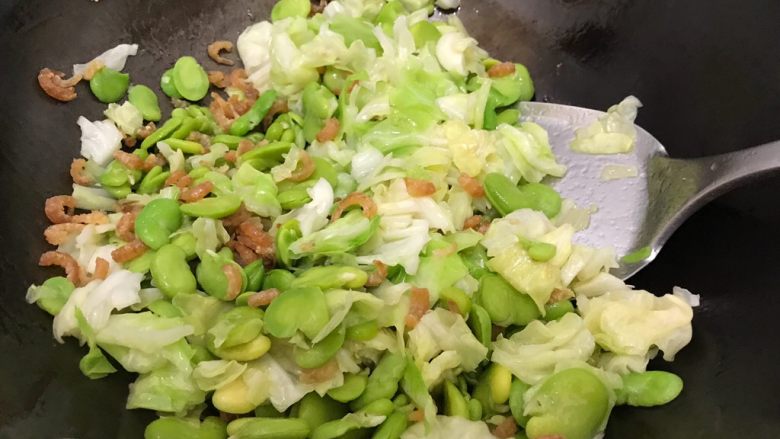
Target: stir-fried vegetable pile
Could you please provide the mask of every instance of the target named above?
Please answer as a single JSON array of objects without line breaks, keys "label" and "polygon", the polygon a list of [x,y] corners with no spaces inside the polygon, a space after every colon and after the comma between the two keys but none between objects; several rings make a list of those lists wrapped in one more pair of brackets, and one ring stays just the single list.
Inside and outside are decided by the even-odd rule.
[{"label": "stir-fried vegetable pile", "polygon": [[[534,86],[525,66],[491,59],[453,15],[445,21],[428,21],[433,5],[424,0],[335,0],[315,14],[308,0],[280,0],[268,20],[249,26],[235,44],[245,68],[207,72],[195,58],[184,55],[163,76],[159,86],[177,107],[164,122],[155,91],[122,73],[127,56],[136,54],[137,46],[122,45],[75,69],[73,81],[45,68],[40,77],[42,88],[68,100],[76,97],[74,84],[85,77],[97,99],[108,104],[103,121],[80,118],[82,158],[73,161],[73,194],[48,199],[46,239],[58,248],[41,256],[41,265],[61,265],[68,273],[30,287],[27,298],[54,316],[54,338],[75,337],[90,348],[78,366],[93,380],[122,368],[140,375],[130,387],[127,407],[155,410],[162,416],[147,427],[146,438],[477,438],[506,437],[590,439],[602,432],[614,405],[655,406],[672,401],[682,389],[682,380],[669,372],[646,372],[648,361],[660,353],[669,361],[690,341],[693,295],[681,289],[662,297],[634,289],[607,272],[616,265],[614,251],[575,244],[574,235],[587,224],[587,214],[546,184],[547,177],[562,177],[566,170],[553,156],[544,128],[520,119],[516,103],[533,98]],[[637,102],[627,100],[609,116],[628,119],[582,130],[575,146],[586,152],[622,152],[631,146]],[[223,65],[232,44],[219,42],[208,52]],[[212,91],[208,107],[197,104]]]}]

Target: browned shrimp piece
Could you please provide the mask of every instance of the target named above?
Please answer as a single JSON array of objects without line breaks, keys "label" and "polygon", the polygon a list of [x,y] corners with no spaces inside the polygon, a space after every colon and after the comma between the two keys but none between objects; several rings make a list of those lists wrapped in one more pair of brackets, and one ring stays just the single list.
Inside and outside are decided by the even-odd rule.
[{"label": "browned shrimp piece", "polygon": [[269,305],[275,298],[279,296],[280,292],[275,288],[270,288],[250,295],[247,302],[248,306],[253,307],[261,307]]},{"label": "browned shrimp piece", "polygon": [[179,198],[186,203],[193,202],[201,200],[207,196],[212,191],[214,187],[212,181],[205,181],[191,188],[186,189],[182,191]]},{"label": "browned shrimp piece", "polygon": [[364,217],[371,218],[377,214],[377,207],[373,200],[363,193],[359,192],[353,192],[343,199],[339,203],[334,210],[331,217],[332,221],[338,220],[346,209],[352,206],[360,206],[362,209]]},{"label": "browned shrimp piece", "polygon": [[420,422],[424,420],[424,414],[423,410],[415,409],[408,414],[407,419],[411,422]]},{"label": "browned shrimp piece", "polygon": [[309,16],[313,16],[319,13],[322,13],[327,5],[328,4],[327,0],[321,0],[317,3],[313,3],[310,10]]},{"label": "browned shrimp piece", "polygon": [[226,245],[233,250],[236,254],[236,259],[239,265],[245,266],[250,264],[260,259],[261,258],[248,247],[240,242],[236,240],[230,240]]},{"label": "browned shrimp piece", "polygon": [[410,178],[404,178],[406,186],[407,191],[411,197],[423,197],[433,195],[436,191],[436,187],[432,182],[425,180]]},{"label": "browned shrimp piece", "polygon": [[192,183],[192,179],[184,170],[179,170],[174,172],[165,180],[164,184],[167,188],[167,186],[176,186],[182,188],[188,187]]},{"label": "browned shrimp piece", "polygon": [[82,231],[85,226],[84,224],[70,223],[61,223],[52,225],[46,228],[44,232],[44,237],[49,244],[56,245],[60,245],[66,242],[74,235]]},{"label": "browned shrimp piece", "polygon": [[252,105],[259,95],[259,93],[248,80],[248,76],[246,72],[243,68],[236,68],[229,73],[230,86],[237,88],[244,92],[244,94],[249,106]]},{"label": "browned shrimp piece", "polygon": [[71,217],[71,222],[77,223],[88,224],[107,224],[109,221],[108,217],[105,213],[98,211],[92,211],[88,213],[75,215]]},{"label": "browned shrimp piece", "polygon": [[114,152],[113,157],[115,159],[126,167],[132,170],[141,170],[144,164],[144,160],[140,156],[119,150]]},{"label": "browned shrimp piece", "polygon": [[510,62],[503,62],[494,65],[488,69],[487,73],[489,77],[494,78],[502,77],[510,75],[515,73],[516,67],[514,63]]},{"label": "browned shrimp piece", "polygon": [[486,233],[490,225],[490,221],[486,219],[479,215],[473,215],[465,220],[463,225],[463,229],[472,229],[480,233]]},{"label": "browned shrimp piece", "polygon": [[413,329],[419,322],[423,316],[430,308],[430,302],[429,291],[425,288],[412,287],[410,295],[409,310],[405,318],[405,326],[409,329]]},{"label": "browned shrimp piece", "polygon": [[153,168],[157,166],[164,166],[167,162],[163,156],[152,153],[147,156],[143,163],[143,170],[147,172]]},{"label": "browned shrimp piece", "polygon": [[111,253],[112,258],[118,263],[124,263],[134,259],[144,254],[147,250],[146,244],[137,239],[136,239],[118,248]]},{"label": "browned shrimp piece", "polygon": [[575,296],[572,290],[565,288],[555,288],[552,292],[550,297],[547,303],[551,304],[570,299]]},{"label": "browned shrimp piece", "polygon": [[72,179],[74,183],[81,185],[86,186],[90,185],[94,183],[92,177],[86,174],[86,160],[79,158],[72,161],[70,168],[70,174]]},{"label": "browned shrimp piece", "polygon": [[232,123],[238,116],[230,103],[217,93],[215,92],[211,92],[212,101],[209,106],[209,108],[218,124],[223,131],[227,131],[230,127]]},{"label": "browned shrimp piece", "polygon": [[233,48],[233,43],[229,41],[223,40],[218,40],[208,45],[207,51],[210,58],[214,61],[219,64],[226,65],[234,65],[234,61],[225,58],[220,55],[220,52],[224,51],[227,52],[232,52]]},{"label": "browned shrimp piece", "polygon": [[231,150],[231,151],[226,152],[224,156],[225,161],[229,163],[236,163],[238,156],[236,151]]},{"label": "browned shrimp piece", "polygon": [[273,104],[264,118],[262,122],[262,126],[266,129],[270,126],[274,119],[278,114],[289,112],[289,108],[287,100],[283,99],[277,99]]},{"label": "browned shrimp piece", "polygon": [[235,264],[223,264],[222,270],[227,279],[226,298],[229,300],[233,300],[240,294],[243,282],[242,280],[241,271]]},{"label": "browned shrimp piece", "polygon": [[295,182],[300,182],[305,180],[309,178],[316,170],[316,166],[314,162],[306,151],[302,151],[300,157],[299,166],[291,174],[288,180]]},{"label": "browned shrimp piece", "polygon": [[263,141],[257,144],[254,143],[248,139],[244,139],[239,142],[238,146],[236,151],[238,156],[240,156],[263,145],[267,144],[267,142]]},{"label": "browned shrimp piece", "polygon": [[221,220],[224,227],[228,229],[236,228],[237,227],[247,220],[252,217],[252,213],[247,210],[243,204],[242,204],[238,210],[234,213],[226,217]]},{"label": "browned shrimp piece", "polygon": [[192,141],[199,143],[207,149],[211,147],[211,138],[207,135],[198,131],[194,131],[188,135],[186,139]]},{"label": "browned shrimp piece", "polygon": [[258,221],[250,219],[240,224],[238,228],[237,236],[237,240],[256,254],[265,261],[272,262],[275,260],[275,250],[273,237],[269,234],[263,231],[262,223]]},{"label": "browned shrimp piece", "polygon": [[492,434],[499,439],[503,439],[514,438],[515,434],[516,434],[518,429],[514,419],[512,416],[507,416],[502,423],[498,425],[493,429]]},{"label": "browned shrimp piece", "polygon": [[462,173],[458,178],[458,182],[460,186],[464,189],[464,191],[474,198],[482,198],[485,194],[484,189],[482,185],[479,180],[468,175]]},{"label": "browned shrimp piece", "polygon": [[218,88],[222,89],[226,88],[229,84],[224,72],[215,70],[207,71],[207,76],[210,84]]},{"label": "browned shrimp piece", "polygon": [[126,147],[131,148],[135,147],[135,146],[137,142],[137,138],[134,136],[125,135],[122,140],[122,142]]},{"label": "browned shrimp piece", "polygon": [[451,312],[455,313],[456,314],[461,314],[461,312],[460,308],[457,303],[452,300],[448,300],[447,303],[447,309]]},{"label": "browned shrimp piece", "polygon": [[86,281],[97,279],[104,280],[108,276],[110,267],[109,262],[101,257],[97,257],[95,263],[95,269],[93,274],[89,280]]},{"label": "browned shrimp piece", "polygon": [[156,130],[156,126],[154,122],[149,122],[144,126],[137,132],[137,136],[142,139],[144,139],[150,135]]},{"label": "browned shrimp piece", "polygon": [[77,96],[75,89],[75,85],[82,79],[82,75],[75,75],[68,79],[64,79],[65,73],[47,68],[43,68],[39,73],[37,78],[40,87],[46,94],[52,98],[62,102],[68,102],[74,100]]},{"label": "browned shrimp piece", "polygon": [[40,256],[39,263],[40,266],[50,266],[55,265],[60,266],[65,269],[67,278],[75,285],[80,287],[81,281],[84,277],[83,269],[73,257],[65,253],[56,251],[47,251]]},{"label": "browned shrimp piece", "polygon": [[135,211],[126,212],[118,222],[116,226],[116,233],[118,237],[122,240],[126,242],[130,242],[136,239],[134,232],[135,221],[138,216],[139,210],[133,210]]},{"label": "browned shrimp piece", "polygon": [[323,128],[316,134],[316,139],[320,142],[324,142],[332,140],[336,138],[339,132],[340,128],[340,124],[338,119],[334,118],[330,118],[325,121]]},{"label": "browned shrimp piece", "polygon": [[322,366],[310,369],[302,369],[299,379],[302,383],[309,384],[321,383],[331,379],[339,372],[339,368],[337,360],[333,358]]},{"label": "browned shrimp piece", "polygon": [[76,207],[76,201],[72,196],[66,195],[61,195],[48,198],[45,203],[45,213],[47,217],[52,223],[57,224],[71,222],[72,215]]},{"label": "browned shrimp piece", "polygon": [[388,266],[381,261],[375,260],[374,259],[373,264],[375,267],[375,271],[371,272],[366,283],[366,286],[371,287],[375,287],[380,285],[386,278],[388,273]]}]

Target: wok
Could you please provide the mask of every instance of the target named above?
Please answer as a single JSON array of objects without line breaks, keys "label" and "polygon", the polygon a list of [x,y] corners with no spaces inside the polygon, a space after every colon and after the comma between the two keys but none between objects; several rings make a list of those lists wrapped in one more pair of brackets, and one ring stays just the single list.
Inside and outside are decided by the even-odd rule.
[{"label": "wok", "polygon": [[[77,117],[98,118],[102,109],[84,85],[78,86],[79,100],[63,105],[45,97],[36,84],[36,73],[44,66],[65,70],[121,42],[139,42],[142,51],[127,64],[133,80],[152,85],[180,54],[194,54],[206,62],[205,44],[216,39],[234,39],[247,24],[268,16],[271,1],[230,1],[70,0],[5,0],[0,7],[0,274],[0,438],[139,438],[152,412],[124,410],[130,374],[118,373],[94,382],[79,374],[78,362],[84,351],[72,339],[60,346],[51,337],[51,317],[23,300],[27,286],[55,273],[36,267],[37,258],[46,248],[41,232],[47,224],[42,210],[45,197],[69,192],[68,164],[78,153]],[[637,122],[659,139],[674,157],[691,157],[725,152],[780,139],[780,86],[780,2],[773,0],[732,1],[726,0],[464,0],[460,14],[467,27],[484,46],[499,57],[526,63],[536,82],[538,100],[602,109],[633,93],[645,103]],[[680,284],[702,295],[702,306],[695,311],[693,340],[674,363],[657,362],[653,367],[672,371],[684,377],[686,388],[678,399],[666,406],[652,409],[617,407],[610,421],[606,438],[780,438],[780,382],[777,378],[780,301],[777,284],[780,241],[780,179],[774,178],[737,191],[696,214],[674,235],[656,261],[631,280],[636,286],[663,294]]]}]

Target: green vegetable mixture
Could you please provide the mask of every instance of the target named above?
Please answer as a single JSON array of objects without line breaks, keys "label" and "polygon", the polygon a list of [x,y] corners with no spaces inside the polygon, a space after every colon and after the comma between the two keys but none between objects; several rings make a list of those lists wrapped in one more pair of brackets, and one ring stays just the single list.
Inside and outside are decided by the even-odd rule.
[{"label": "green vegetable mixture", "polygon": [[[576,234],[588,212],[558,194],[548,183],[566,173],[553,154],[544,128],[522,119],[516,103],[533,98],[534,85],[525,66],[492,59],[469,35],[455,15],[429,22],[434,5],[426,0],[335,0],[315,14],[308,0],[280,0],[267,20],[250,25],[235,44],[244,69],[211,73],[193,56],[182,56],[162,76],[159,87],[176,105],[167,119],[161,111],[157,92],[121,71],[138,46],[122,45],[97,57],[89,86],[98,101],[109,104],[103,121],[81,117],[81,158],[73,161],[73,195],[48,199],[45,212],[53,223],[45,237],[58,248],[42,256],[41,265],[61,265],[67,273],[30,287],[26,298],[54,316],[54,338],[74,337],[90,349],[78,366],[92,380],[122,369],[139,374],[129,389],[127,408],[155,410],[160,417],[146,428],[146,439],[201,438],[533,438],[592,439],[602,433],[614,405],[655,406],[671,402],[683,389],[682,379],[672,373],[646,370],[649,360],[659,355],[669,362],[690,341],[694,296],[682,288],[661,297],[630,287],[608,272],[617,265],[614,251],[576,244]],[[596,152],[603,129],[577,141],[589,152]],[[632,130],[625,128],[619,150],[630,148]]]}]

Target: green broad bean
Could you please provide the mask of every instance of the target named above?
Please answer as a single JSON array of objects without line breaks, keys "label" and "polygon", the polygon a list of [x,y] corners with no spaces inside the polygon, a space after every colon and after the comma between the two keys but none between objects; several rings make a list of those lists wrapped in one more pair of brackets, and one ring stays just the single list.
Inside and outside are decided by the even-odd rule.
[{"label": "green broad bean", "polygon": [[271,346],[271,339],[263,335],[260,335],[249,342],[230,347],[221,347],[208,350],[216,356],[225,360],[232,360],[245,362],[252,361],[261,357],[268,352]]},{"label": "green broad bean", "polygon": [[534,242],[530,243],[526,249],[530,258],[535,261],[540,262],[546,262],[553,258],[557,252],[557,247],[553,244],[542,242]]},{"label": "green broad bean", "polygon": [[533,439],[556,435],[570,439],[591,439],[596,435],[610,409],[610,398],[608,390],[599,377],[588,370],[580,368],[572,368],[558,372],[547,378],[533,396],[533,400],[538,402],[529,413],[531,417],[526,424],[526,432],[529,438]]},{"label": "green broad bean", "polygon": [[628,264],[634,264],[642,261],[648,258],[652,255],[652,248],[649,246],[644,246],[621,257],[621,262]]},{"label": "green broad bean", "polygon": [[516,378],[512,381],[508,403],[511,413],[518,425],[525,427],[528,420],[528,416],[524,415],[525,405],[524,396],[530,387],[529,385]]},{"label": "green broad bean", "polygon": [[103,189],[111,195],[114,199],[122,199],[127,197],[132,191],[131,185],[128,183],[118,186],[103,186]]},{"label": "green broad bean", "polygon": [[251,132],[245,136],[246,139],[254,143],[258,143],[265,139],[265,135],[263,133],[259,132]]},{"label": "green broad bean", "polygon": [[295,188],[281,192],[276,196],[283,210],[291,210],[302,206],[311,201],[308,191],[304,188]]},{"label": "green broad bean", "polygon": [[482,410],[482,417],[490,417],[497,413],[497,407],[492,398],[490,384],[490,369],[487,369],[481,374],[473,391],[472,396],[472,400],[478,401]]},{"label": "green broad bean", "polygon": [[368,276],[366,272],[355,267],[349,266],[329,265],[331,266],[315,266],[304,271],[292,282],[291,287],[317,287],[323,290],[335,289],[339,288],[354,289],[362,288],[368,280]]},{"label": "green broad bean", "polygon": [[263,290],[274,288],[281,292],[283,292],[289,289],[295,277],[291,272],[283,269],[274,269],[265,274],[262,287]]},{"label": "green broad bean", "polygon": [[120,162],[116,160],[111,160],[99,177],[99,181],[102,186],[118,187],[135,181],[137,176],[140,178],[140,172],[131,170],[126,167]]},{"label": "green broad bean", "polygon": [[150,270],[155,286],[161,290],[167,297],[171,298],[179,294],[191,294],[196,292],[196,280],[189,267],[186,260],[186,254],[180,247],[170,244],[166,244],[158,249],[151,263]]},{"label": "green broad bean", "polygon": [[[234,300],[237,296],[229,297],[228,294],[229,281],[227,276],[224,271],[225,265],[232,265],[240,270],[240,266],[232,260],[232,255],[229,256],[225,254],[231,250],[227,248],[227,252],[213,253],[215,252],[206,252],[200,255],[200,262],[196,268],[196,275],[198,282],[206,293],[221,300],[228,301]],[[244,291],[247,281],[242,277],[242,284],[238,294]]]},{"label": "green broad bean", "polygon": [[257,169],[262,171],[270,168],[282,162],[283,160],[283,155],[288,153],[292,147],[292,143],[286,142],[279,142],[275,141],[264,147],[254,149],[242,155],[239,160],[240,164],[249,163]]},{"label": "green broad bean", "polygon": [[505,124],[514,125],[519,121],[520,115],[520,111],[516,109],[511,108],[502,111],[497,114],[496,121],[497,125]]},{"label": "green broad bean", "polygon": [[58,314],[67,301],[75,286],[71,281],[64,277],[60,276],[56,276],[48,279],[40,286],[41,292],[36,302],[39,307],[52,315]]},{"label": "green broad bean", "polygon": [[232,194],[225,194],[220,196],[205,198],[195,202],[183,204],[180,209],[186,215],[193,217],[203,217],[217,219],[226,217],[236,212],[241,207],[241,198]]},{"label": "green broad bean", "polygon": [[617,403],[638,407],[650,407],[667,404],[676,398],[681,392],[683,388],[683,382],[681,378],[673,373],[662,371],[648,371],[639,373],[630,373],[622,377],[623,387],[617,391]]},{"label": "green broad bean", "polygon": [[197,420],[191,419],[184,419],[176,417],[161,417],[147,425],[144,434],[144,439],[175,439],[187,437],[194,438],[200,437],[200,424]]},{"label": "green broad bean", "polygon": [[246,287],[246,291],[255,292],[260,291],[264,278],[265,272],[265,268],[262,260],[257,260],[243,267],[243,271],[247,279]]},{"label": "green broad bean", "polygon": [[[272,404],[266,403],[259,406],[254,409],[254,413],[255,417],[261,417],[278,418],[285,417],[285,414],[279,412],[274,408]],[[313,394],[317,395],[314,391],[306,396]],[[304,395],[304,400],[306,397]]]},{"label": "green broad bean", "polygon": [[163,299],[159,299],[148,304],[147,308],[155,314],[161,317],[169,318],[182,317],[183,315],[180,309],[173,305],[170,301]]},{"label": "green broad bean", "polygon": [[207,345],[210,350],[214,350],[233,347],[247,343],[258,337],[261,333],[263,325],[263,311],[256,308],[245,306],[238,306],[217,316],[213,324],[207,333]]},{"label": "green broad bean", "polygon": [[375,368],[368,378],[365,390],[358,399],[354,400],[349,406],[354,410],[358,410],[379,399],[390,398],[397,392],[399,383],[404,374],[407,364],[405,357],[399,354],[391,353],[386,353],[380,360]]},{"label": "green broad bean", "polygon": [[208,168],[203,166],[199,166],[199,167],[194,168],[187,174],[194,180],[199,180],[204,177],[211,172],[213,172]]},{"label": "green broad bean", "polygon": [[361,374],[351,374],[344,374],[344,383],[340,386],[329,390],[328,395],[334,400],[342,403],[346,403],[356,399],[362,394],[366,387],[368,376]]},{"label": "green broad bean", "polygon": [[531,298],[526,294],[519,292],[500,276],[493,274],[483,275],[479,282],[479,289],[477,295],[477,303],[486,310],[492,322],[500,326],[519,325],[526,325],[540,317],[539,309]]},{"label": "green broad bean", "polygon": [[144,85],[139,84],[129,88],[128,93],[128,101],[141,111],[144,119],[157,122],[161,119],[161,112],[157,96],[152,89]]},{"label": "green broad bean", "polygon": [[370,320],[348,327],[346,330],[346,339],[353,341],[367,341],[373,339],[379,332],[379,326],[376,320]]},{"label": "green broad bean", "polygon": [[395,410],[395,406],[392,400],[387,398],[383,398],[372,402],[366,405],[361,411],[368,414],[372,415],[381,416],[388,416]]},{"label": "green broad bean", "polygon": [[271,13],[271,18],[273,22],[281,21],[286,18],[297,17],[305,18],[309,16],[311,9],[311,2],[308,0],[280,0],[273,6]]},{"label": "green broad bean", "polygon": [[148,250],[141,255],[123,264],[124,268],[129,271],[136,273],[144,274],[150,271],[152,262],[155,256],[156,252],[153,250]]},{"label": "green broad bean", "polygon": [[174,85],[179,94],[185,99],[192,101],[197,101],[205,97],[209,88],[209,83],[207,74],[203,68],[196,59],[190,56],[183,56],[176,61],[171,76]]},{"label": "green broad bean", "polygon": [[[229,128],[229,134],[236,136],[243,136],[260,124],[276,100],[277,96],[276,92],[272,90],[268,90],[259,97],[248,111],[234,121]],[[289,0],[283,0],[275,6],[278,7],[281,3]]]},{"label": "green broad bean", "polygon": [[315,165],[315,172],[310,176],[309,180],[316,182],[321,178],[325,178],[335,189],[339,184],[339,173],[332,163],[327,159],[320,157],[311,157]]},{"label": "green broad bean", "polygon": [[227,424],[226,422],[217,417],[209,416],[203,420],[201,424],[200,437],[199,439],[227,439],[227,434],[226,430]]},{"label": "green broad bean", "polygon": [[403,393],[400,393],[393,398],[393,402],[396,408],[402,408],[409,405],[411,401],[407,395]]},{"label": "green broad bean", "polygon": [[442,34],[437,27],[426,20],[422,20],[409,28],[415,42],[416,48],[421,48],[430,43],[436,43],[440,38]]},{"label": "green broad bean", "polygon": [[496,363],[492,363],[488,370],[488,379],[491,399],[495,405],[503,405],[508,401],[510,394],[512,379],[512,374],[510,370],[503,365]]},{"label": "green broad bean", "polygon": [[303,397],[297,406],[297,411],[295,417],[305,420],[312,431],[324,423],[336,420],[346,415],[347,411],[345,406],[335,401],[327,396],[321,397],[315,392],[310,392]]},{"label": "green broad bean", "polygon": [[395,411],[385,419],[385,420],[372,435],[372,439],[399,439],[408,426],[408,417],[407,413],[400,411]]},{"label": "green broad bean", "polygon": [[182,120],[187,118],[190,117],[189,114],[185,108],[174,108],[171,112],[171,118],[177,118],[182,119]]},{"label": "green broad bean", "polygon": [[331,92],[336,93],[340,93],[343,89],[346,83],[346,73],[343,71],[335,68],[329,65],[323,75],[323,83]]},{"label": "green broad bean", "polygon": [[483,129],[488,130],[495,130],[498,125],[496,108],[495,103],[490,100],[487,101],[485,109],[483,120]]},{"label": "green broad bean", "polygon": [[573,303],[569,299],[560,301],[545,305],[545,310],[544,321],[550,321],[557,320],[563,317],[567,313],[574,312],[574,307]]},{"label": "green broad bean", "polygon": [[[277,260],[281,262],[285,267],[292,267],[292,256],[289,247],[296,241],[301,238],[302,234],[297,220],[290,220],[283,224],[277,231],[275,242]],[[300,281],[296,284],[297,279],[292,284],[292,286],[301,285]]]},{"label": "green broad bean", "polygon": [[217,134],[212,139],[212,144],[216,144],[220,143],[225,145],[232,150],[236,149],[241,141],[246,139],[244,137],[236,136],[228,134]]},{"label": "green broad bean", "polygon": [[282,134],[279,140],[282,142],[285,142],[294,143],[296,139],[297,135],[296,130],[293,128],[287,128]]},{"label": "green broad bean", "polygon": [[173,68],[172,68],[165,71],[161,77],[160,84],[161,89],[165,94],[171,98],[176,99],[181,99],[182,95],[177,90],[173,80]]},{"label": "green broad bean", "polygon": [[324,293],[319,288],[313,287],[306,288],[291,288],[285,291],[273,300],[266,310],[265,321],[265,326],[268,333],[277,338],[290,338],[300,329],[309,339],[313,339],[317,334],[327,323],[330,317]]},{"label": "green broad bean", "polygon": [[527,183],[519,186],[520,198],[527,203],[529,208],[543,212],[549,218],[553,218],[560,212],[562,204],[562,200],[558,192],[548,185],[541,183]]},{"label": "green broad bean", "polygon": [[383,26],[383,28],[388,34],[392,35],[392,28],[397,18],[402,15],[406,15],[406,9],[400,1],[396,0],[391,0],[384,4],[375,18],[374,22]]},{"label": "green broad bean", "polygon": [[197,142],[170,137],[171,138],[165,139],[165,143],[173,149],[175,150],[179,150],[186,154],[193,154],[195,155],[204,153],[204,146]]},{"label": "green broad bean", "polygon": [[304,349],[296,346],[294,350],[294,359],[297,365],[303,368],[310,369],[316,368],[322,366],[335,356],[339,349],[343,346],[345,339],[345,331],[343,325],[337,329],[333,331],[323,339],[317,343],[313,345],[308,349]]},{"label": "green broad bean", "polygon": [[446,287],[439,292],[439,300],[443,307],[447,309],[450,301],[456,305],[459,312],[464,318],[468,316],[471,310],[472,302],[470,297],[462,290],[456,287]]},{"label": "green broad bean", "polygon": [[136,192],[140,194],[152,194],[158,192],[163,186],[165,181],[170,175],[170,171],[163,171],[162,166],[155,166],[144,176],[139,185]]},{"label": "green broad bean", "polygon": [[[200,127],[201,123],[197,119],[190,117],[186,112],[182,117],[182,122],[180,126],[171,134],[169,140],[177,139],[181,140],[186,139],[189,134],[195,131]],[[195,151],[197,149],[192,145],[187,144],[186,147],[191,150]],[[183,153],[188,151],[183,149]]]},{"label": "green broad bean", "polygon": [[491,347],[491,343],[492,329],[490,315],[486,310],[477,304],[473,304],[468,320],[468,325],[475,336],[482,344],[489,348]]},{"label": "green broad bean", "polygon": [[448,416],[457,416],[469,419],[469,410],[467,401],[456,385],[449,381],[445,381],[443,390],[444,396],[444,414]]},{"label": "green broad bean", "polygon": [[89,82],[90,88],[95,97],[103,103],[114,103],[119,101],[127,92],[129,85],[129,75],[107,67],[103,67],[95,74]]},{"label": "green broad bean", "polygon": [[183,232],[175,235],[171,240],[171,244],[175,245],[179,247],[184,251],[187,256],[187,259],[190,260],[197,256],[196,251],[197,243],[197,239],[192,232]]},{"label": "green broad bean", "polygon": [[478,421],[482,419],[483,407],[479,400],[473,398],[468,400],[467,404],[469,413],[469,419],[473,421]]},{"label": "green broad bean", "polygon": [[170,242],[170,235],[181,227],[182,221],[182,216],[178,202],[165,198],[158,198],[148,203],[141,211],[138,215],[135,221],[135,234],[142,242],[152,249],[157,250]]},{"label": "green broad bean", "polygon": [[160,141],[167,139],[182,123],[182,118],[171,118],[142,141],[141,145],[141,149],[146,150],[150,147],[156,145]]},{"label": "green broad bean", "polygon": [[297,418],[240,418],[228,424],[227,431],[231,438],[236,439],[304,439],[310,436],[311,429],[306,420]]},{"label": "green broad bean", "polygon": [[505,216],[510,213],[520,208],[527,207],[527,203],[520,200],[520,192],[516,185],[507,177],[500,173],[488,173],[484,180],[484,188],[486,197],[492,206],[501,216]]},{"label": "green broad bean", "polygon": [[199,363],[205,361],[211,361],[217,358],[209,352],[207,348],[199,344],[193,343],[190,345],[193,351],[193,354],[191,358],[192,363],[197,365]]},{"label": "green broad bean", "polygon": [[278,141],[281,139],[282,135],[286,129],[283,123],[279,117],[268,127],[265,134],[265,138],[270,141]]}]

